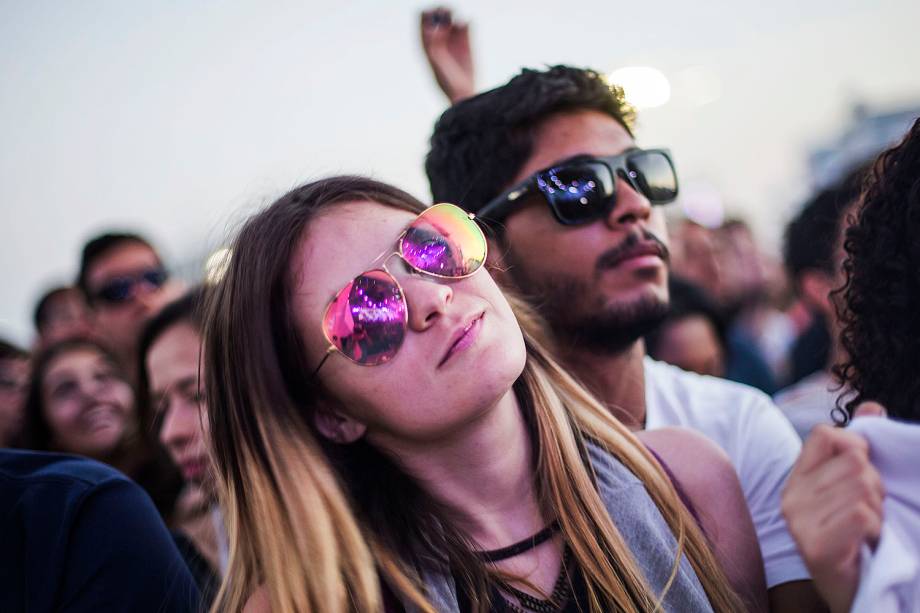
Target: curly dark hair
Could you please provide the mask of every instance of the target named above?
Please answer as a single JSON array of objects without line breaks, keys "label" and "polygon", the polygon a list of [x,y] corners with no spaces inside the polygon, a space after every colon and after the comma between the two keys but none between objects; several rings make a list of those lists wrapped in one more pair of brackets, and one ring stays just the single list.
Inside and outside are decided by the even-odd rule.
[{"label": "curly dark hair", "polygon": [[581,110],[596,110],[611,116],[631,134],[635,110],[627,103],[622,89],[609,83],[603,75],[593,70],[557,65],[542,71],[525,69],[506,84],[464,100],[447,109],[435,124],[425,165],[434,202],[452,202],[474,212],[507,188],[532,153],[535,126],[549,116],[561,112]]},{"label": "curly dark hair", "polygon": [[920,119],[900,144],[884,152],[875,163],[855,221],[847,230],[844,246],[848,257],[843,264],[847,282],[836,294],[842,324],[841,341],[847,355],[846,360],[835,368],[835,372],[856,394],[845,403],[848,420],[859,403],[870,399],[884,405],[891,417],[920,422],[920,239]]}]

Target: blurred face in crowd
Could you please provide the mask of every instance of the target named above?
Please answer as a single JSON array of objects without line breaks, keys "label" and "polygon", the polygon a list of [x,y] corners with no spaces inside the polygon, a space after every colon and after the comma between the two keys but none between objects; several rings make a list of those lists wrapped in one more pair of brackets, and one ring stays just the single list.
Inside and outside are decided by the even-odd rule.
[{"label": "blurred face in crowd", "polygon": [[731,305],[740,303],[749,298],[763,293],[767,286],[767,266],[753,235],[748,227],[740,223],[733,223],[717,230],[715,234],[717,255],[722,276],[721,300],[725,303]]},{"label": "blurred face in crowd", "polygon": [[[381,448],[397,449],[412,445],[427,445],[455,435],[495,406],[522,372],[526,358],[522,333],[504,295],[484,268],[463,279],[441,279],[413,271],[398,256],[387,260],[387,268],[401,286],[407,307],[408,327],[403,342],[393,357],[378,366],[362,366],[334,351],[316,375],[341,408],[336,416],[327,415],[317,419],[321,432],[334,441],[346,443],[366,435],[368,441]],[[312,222],[292,259],[293,312],[311,369],[319,365],[330,345],[323,333],[324,313],[332,298],[357,275],[380,265],[379,255],[392,251],[398,236],[416,216],[407,211],[368,202],[337,204]]]},{"label": "blurred face in crowd", "polygon": [[676,228],[672,242],[672,252],[671,269],[677,275],[703,288],[713,297],[721,297],[723,288],[723,273],[717,253],[716,243],[710,230],[693,222],[685,221]]},{"label": "blurred face in crowd", "polygon": [[44,319],[39,331],[42,345],[48,346],[62,340],[88,335],[91,331],[89,311],[82,293],[76,287],[58,293],[50,299],[44,310]]},{"label": "blurred face in crowd", "polygon": [[702,315],[694,314],[682,318],[668,321],[663,325],[659,333],[658,353],[656,358],[677,366],[685,370],[701,374],[722,377],[725,373],[725,355],[716,330],[710,321]]},{"label": "blurred face in crowd", "polygon": [[[87,274],[87,281],[97,332],[122,358],[132,357],[143,322],[175,297],[177,292],[165,283],[152,281],[163,268],[158,256],[148,245],[128,240],[111,248],[92,262]],[[106,291],[120,285],[127,290],[119,292]]]},{"label": "blurred face in crowd", "polygon": [[155,340],[148,351],[145,365],[150,383],[151,401],[155,422],[158,426],[158,436],[187,481],[202,485],[208,485],[209,461],[207,452],[206,435],[208,426],[206,405],[203,400],[203,372],[199,372],[199,357],[201,349],[201,337],[189,322],[179,322],[168,328]]},{"label": "blurred face in crowd", "polygon": [[[835,298],[831,293],[836,289],[844,286],[846,282],[846,275],[842,266],[847,256],[844,246],[846,230],[851,219],[857,208],[859,200],[842,212],[830,262],[828,268],[813,268],[802,271],[797,281],[800,293],[805,303],[811,308],[822,314],[831,327],[832,336],[836,337],[839,330],[839,320],[835,303]],[[836,298],[842,299],[842,295]]]},{"label": "blurred face in crowd", "polygon": [[[659,321],[667,309],[667,235],[663,212],[618,176],[616,204],[607,217],[585,225],[565,226],[555,220],[546,202],[538,194],[531,197],[507,217],[499,251],[505,250],[507,271],[516,285],[530,296],[560,336],[576,335],[587,343],[596,343],[595,350],[617,352],[631,344]],[[634,140],[618,121],[597,111],[579,111],[551,116],[536,127],[532,154],[511,184],[515,184],[536,172],[575,155],[604,156],[617,155],[635,146]],[[638,250],[621,250],[628,239],[637,240]],[[661,246],[664,257],[648,254],[648,246]]]},{"label": "blurred face in crowd", "polygon": [[48,363],[41,385],[41,392],[43,416],[51,433],[51,447],[58,451],[83,455],[97,459],[107,459],[135,429],[134,395],[132,389],[105,355],[90,346],[80,346],[57,355]]},{"label": "blurred face in crowd", "polygon": [[28,389],[29,379],[29,361],[24,358],[0,359],[0,448],[9,445],[20,431],[22,426],[24,405]]}]

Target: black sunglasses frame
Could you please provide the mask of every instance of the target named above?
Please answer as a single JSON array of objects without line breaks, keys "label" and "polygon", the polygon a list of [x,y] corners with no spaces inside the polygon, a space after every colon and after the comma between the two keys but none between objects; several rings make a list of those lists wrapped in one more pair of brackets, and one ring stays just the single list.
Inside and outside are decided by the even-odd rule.
[{"label": "black sunglasses frame", "polygon": [[[167,281],[170,275],[164,267],[146,269],[133,275],[124,275],[112,278],[91,294],[93,303],[103,302],[110,305],[119,305],[128,302],[135,291],[137,285],[145,283],[160,289]],[[115,284],[126,284],[125,292],[123,297],[115,297]]]},{"label": "black sunglasses frame", "polygon": [[[583,225],[605,217],[615,206],[617,198],[616,177],[624,179],[636,192],[646,197],[652,205],[663,205],[673,202],[679,194],[679,183],[673,160],[668,149],[649,149],[631,148],[618,155],[597,157],[587,156],[578,156],[561,162],[536,172],[489,202],[476,212],[477,218],[486,223],[500,221],[509,214],[518,200],[535,192],[540,193],[558,222],[563,225]],[[569,165],[586,163],[602,164],[610,173],[611,192],[602,196],[603,202],[591,216],[575,220],[567,218],[560,210],[552,198],[538,187],[539,176],[552,171],[558,171]],[[652,199],[638,183],[638,174],[629,168],[629,161],[634,156],[649,153],[660,154],[667,160],[674,177],[674,191],[672,196],[665,199]]]}]

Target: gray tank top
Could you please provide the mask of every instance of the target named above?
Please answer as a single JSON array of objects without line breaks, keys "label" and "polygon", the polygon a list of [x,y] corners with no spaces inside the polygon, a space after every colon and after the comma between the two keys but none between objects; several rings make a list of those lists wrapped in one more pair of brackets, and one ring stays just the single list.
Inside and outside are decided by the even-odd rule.
[{"label": "gray tank top", "polygon": [[[640,480],[608,452],[594,443],[588,442],[589,457],[597,477],[598,490],[610,516],[632,553],[654,593],[661,593],[671,573],[677,549],[677,540]],[[662,610],[676,612],[711,612],[712,608],[695,572],[684,554],[681,559],[678,572],[664,599]],[[456,586],[448,569],[434,570],[435,566],[428,566],[419,572],[430,602],[440,613],[460,613],[457,602]],[[417,613],[418,609],[410,603],[404,601],[407,613]]]}]

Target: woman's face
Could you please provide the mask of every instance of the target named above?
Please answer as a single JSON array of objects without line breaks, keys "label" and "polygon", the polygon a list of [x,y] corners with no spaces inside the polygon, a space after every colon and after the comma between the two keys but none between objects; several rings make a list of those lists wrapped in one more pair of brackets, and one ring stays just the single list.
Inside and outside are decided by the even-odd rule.
[{"label": "woman's face", "polygon": [[112,364],[102,353],[90,347],[78,347],[56,356],[49,363],[41,384],[44,418],[51,432],[51,444],[56,450],[104,459],[114,452],[134,425],[134,396],[130,385],[121,378]]},{"label": "woman's face", "polygon": [[208,457],[206,445],[207,412],[202,399],[203,372],[199,373],[199,358],[201,347],[201,338],[193,326],[186,322],[180,322],[166,329],[149,348],[145,365],[150,383],[151,405],[156,423],[159,424],[158,436],[187,481],[199,484],[207,481]]},{"label": "woman's face", "polygon": [[[361,366],[335,351],[316,376],[341,405],[333,409],[345,420],[340,436],[332,435],[332,439],[347,443],[366,432],[370,441],[427,442],[452,434],[495,405],[522,372],[527,357],[521,331],[505,297],[485,269],[461,280],[441,279],[412,271],[397,256],[387,260],[387,269],[401,283],[408,310],[408,328],[403,343],[393,358],[378,366]],[[378,257],[394,250],[398,236],[416,216],[406,211],[370,202],[356,202],[332,206],[311,223],[291,261],[294,319],[306,349],[310,371],[303,374],[308,378],[323,358],[329,345],[322,332],[322,322],[326,307],[339,290],[360,273],[382,266]]]}]

